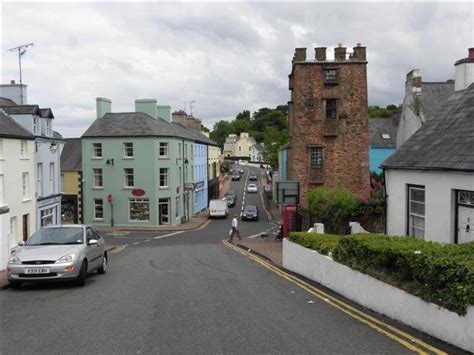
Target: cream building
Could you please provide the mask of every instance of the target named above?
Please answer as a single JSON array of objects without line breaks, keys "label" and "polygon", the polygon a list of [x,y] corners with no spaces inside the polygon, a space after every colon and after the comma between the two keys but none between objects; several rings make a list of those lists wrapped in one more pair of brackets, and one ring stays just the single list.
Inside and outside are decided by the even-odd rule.
[{"label": "cream building", "polygon": [[0,111],[0,237],[0,270],[4,270],[11,250],[21,241],[27,239],[30,234],[36,230],[36,211],[34,157],[35,147],[34,136],[2,111]]},{"label": "cream building", "polygon": [[224,153],[223,151],[225,157],[243,157],[250,158],[250,148],[257,143],[254,138],[249,136],[248,132],[242,132],[239,137],[235,134],[230,134],[226,139],[224,146]]}]

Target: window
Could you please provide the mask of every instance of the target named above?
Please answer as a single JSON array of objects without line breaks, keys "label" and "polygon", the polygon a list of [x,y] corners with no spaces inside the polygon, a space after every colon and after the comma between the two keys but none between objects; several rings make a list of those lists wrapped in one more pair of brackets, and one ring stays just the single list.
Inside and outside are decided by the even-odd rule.
[{"label": "window", "polygon": [[101,159],[102,157],[102,144],[100,143],[93,143],[93,158],[96,159]]},{"label": "window", "polygon": [[311,167],[319,167],[323,165],[323,157],[322,148],[315,147],[311,147],[310,150],[310,157]]},{"label": "window", "polygon": [[181,187],[182,183],[182,167],[179,167],[179,184]]},{"label": "window", "polygon": [[41,218],[41,224],[42,228],[44,226],[53,225],[54,223],[54,208],[48,208],[50,209],[41,210],[40,214]]},{"label": "window", "polygon": [[159,157],[162,158],[168,158],[168,143],[164,143],[162,141],[159,145]]},{"label": "window", "polygon": [[33,119],[33,134],[36,135],[38,134],[38,119],[39,118],[35,117]]},{"label": "window", "polygon": [[458,194],[458,203],[465,205],[472,206],[474,206],[474,191],[459,191]]},{"label": "window", "polygon": [[425,190],[424,186],[408,186],[408,199],[409,197],[408,206],[408,235],[412,236],[418,239],[424,239],[425,225]]},{"label": "window", "polygon": [[43,196],[43,165],[42,163],[38,163],[37,166],[37,193],[39,197]]},{"label": "window", "polygon": [[97,219],[102,220],[103,218],[103,199],[94,199],[94,219],[99,220]]},{"label": "window", "polygon": [[51,137],[52,133],[51,135],[51,123],[50,119],[47,119],[46,122],[46,135],[49,137]]},{"label": "window", "polygon": [[133,158],[134,156],[134,152],[133,143],[127,142],[128,143],[124,143],[124,157],[127,158]]},{"label": "window", "polygon": [[181,143],[178,143],[178,158],[180,158],[182,153],[181,150]]},{"label": "window", "polygon": [[28,199],[30,198],[29,193],[29,175],[27,172],[23,172],[25,173],[22,173],[22,189],[23,199]]},{"label": "window", "polygon": [[337,69],[325,69],[324,72],[324,82],[327,84],[337,84],[338,80],[337,75]]},{"label": "window", "polygon": [[50,163],[50,193],[53,194],[56,192],[55,185],[55,174],[54,163]]},{"label": "window", "polygon": [[179,211],[180,201],[180,197],[178,197],[180,196],[176,197],[175,215],[176,218],[180,217],[179,216]]},{"label": "window", "polygon": [[149,200],[148,198],[145,198],[141,199],[130,199],[129,202],[129,220],[132,221],[149,221]]},{"label": "window", "polygon": [[64,174],[61,174],[60,177],[61,181],[60,179],[61,186],[60,187],[60,192],[64,193],[62,192],[64,192],[64,188],[65,180],[64,182],[65,176]]},{"label": "window", "polygon": [[27,158],[27,153],[28,155],[27,148],[27,142],[24,140],[22,140],[20,144],[20,158]]},{"label": "window", "polygon": [[96,188],[102,188],[103,186],[103,180],[102,169],[93,169],[93,187]]},{"label": "window", "polygon": [[125,168],[124,171],[124,186],[127,187],[133,187],[134,185],[134,169],[132,168]]},{"label": "window", "polygon": [[337,100],[335,99],[326,99],[326,118],[329,119],[336,119],[337,117]]},{"label": "window", "polygon": [[159,187],[162,188],[167,188],[169,185],[169,169],[167,168],[160,168],[160,183]]}]

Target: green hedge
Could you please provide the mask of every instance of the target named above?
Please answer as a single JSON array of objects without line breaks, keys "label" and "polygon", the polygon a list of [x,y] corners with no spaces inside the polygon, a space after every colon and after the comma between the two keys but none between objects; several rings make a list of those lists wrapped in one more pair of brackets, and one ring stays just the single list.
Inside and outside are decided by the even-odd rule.
[{"label": "green hedge", "polygon": [[320,254],[327,255],[330,253],[328,252],[334,253],[334,251],[339,242],[342,237],[337,235],[317,234],[301,232],[291,232],[289,238],[289,240],[308,248],[318,251]]},{"label": "green hedge", "polygon": [[291,235],[290,239],[302,245],[326,254],[325,250],[332,251],[334,260],[407,291],[427,301],[432,302],[461,315],[466,313],[468,305],[474,305],[474,243],[459,245],[443,245],[438,243],[421,241],[410,237],[388,237],[383,235],[369,234],[352,235],[344,237],[312,234],[303,236],[297,236]]}]

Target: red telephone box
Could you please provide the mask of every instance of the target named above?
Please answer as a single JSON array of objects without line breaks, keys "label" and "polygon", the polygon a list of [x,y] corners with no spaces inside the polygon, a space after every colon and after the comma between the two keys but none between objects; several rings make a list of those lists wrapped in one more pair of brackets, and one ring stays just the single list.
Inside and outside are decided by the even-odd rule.
[{"label": "red telephone box", "polygon": [[297,205],[286,205],[285,207],[284,205],[283,222],[283,237],[286,238],[289,236],[289,232],[296,230],[297,220]]}]

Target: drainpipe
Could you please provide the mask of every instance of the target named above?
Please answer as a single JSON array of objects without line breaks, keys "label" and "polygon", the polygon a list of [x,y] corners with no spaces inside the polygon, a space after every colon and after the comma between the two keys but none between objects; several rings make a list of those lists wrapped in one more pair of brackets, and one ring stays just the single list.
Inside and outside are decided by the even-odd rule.
[{"label": "drainpipe", "polygon": [[183,187],[182,185],[183,193],[183,207],[184,219],[186,223],[186,217],[187,213],[186,208],[186,201],[185,190],[186,178],[185,163],[184,163],[186,158],[184,155],[185,143],[183,138],[182,141],[182,160],[183,180]]}]

